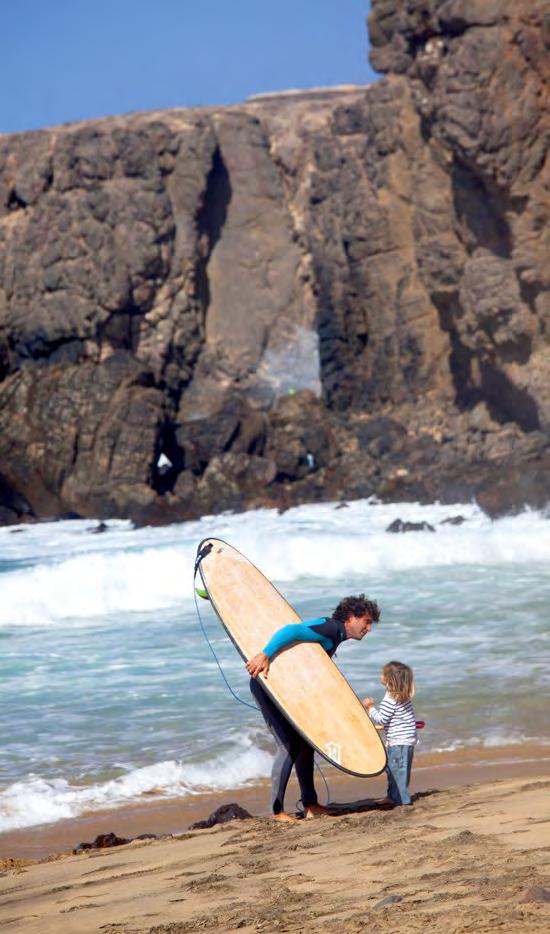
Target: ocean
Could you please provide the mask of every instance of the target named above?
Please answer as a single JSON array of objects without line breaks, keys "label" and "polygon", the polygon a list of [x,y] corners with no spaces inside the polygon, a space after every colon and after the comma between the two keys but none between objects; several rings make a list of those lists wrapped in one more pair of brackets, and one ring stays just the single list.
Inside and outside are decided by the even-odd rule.
[{"label": "ocean", "polygon": [[[211,517],[166,527],[135,529],[129,521],[110,521],[100,535],[95,520],[79,520],[0,528],[0,831],[37,825],[159,796],[167,798],[240,787],[270,775],[273,746],[260,714],[231,697],[199,625],[193,593],[193,566],[197,544],[212,535],[233,543],[269,576],[304,619],[329,614],[343,596],[363,591],[381,604],[381,621],[363,641],[342,644],[335,659],[357,694],[382,697],[379,675],[384,663],[394,658],[412,665],[416,675],[416,716],[426,721],[420,748],[425,751],[494,746],[549,740],[547,659],[550,610],[550,518],[534,511],[492,521],[473,504],[446,505],[386,504],[363,500],[347,504],[306,505],[279,514],[275,509]],[[252,702],[244,666],[207,602],[199,601],[203,623],[231,687],[247,704]],[[396,534],[385,531],[394,519],[429,523],[436,529]],[[461,525],[444,521],[462,515]]]}]

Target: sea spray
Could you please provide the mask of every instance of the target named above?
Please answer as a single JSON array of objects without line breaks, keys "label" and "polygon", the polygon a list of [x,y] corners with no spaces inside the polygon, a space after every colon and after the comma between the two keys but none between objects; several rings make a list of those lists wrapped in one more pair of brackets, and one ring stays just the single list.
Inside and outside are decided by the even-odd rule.
[{"label": "sea spray", "polygon": [[[91,523],[59,523],[26,528],[24,544],[18,536],[15,549],[8,529],[0,529],[0,552],[3,562],[0,626],[47,625],[57,621],[102,618],[109,614],[162,610],[178,606],[193,599],[192,572],[197,543],[210,535],[226,539],[253,559],[275,583],[290,585],[304,580],[326,578],[326,567],[330,567],[330,580],[418,568],[466,565],[527,564],[550,561],[550,521],[533,511],[493,522],[472,505],[418,507],[413,504],[385,505],[360,501],[339,510],[334,504],[298,507],[280,516],[272,509],[232,516],[213,517],[164,529],[133,530],[118,523],[101,536],[90,535]],[[393,535],[385,530],[397,515],[406,519],[420,516],[437,530]],[[458,513],[467,519],[460,527],[442,523]]]}]

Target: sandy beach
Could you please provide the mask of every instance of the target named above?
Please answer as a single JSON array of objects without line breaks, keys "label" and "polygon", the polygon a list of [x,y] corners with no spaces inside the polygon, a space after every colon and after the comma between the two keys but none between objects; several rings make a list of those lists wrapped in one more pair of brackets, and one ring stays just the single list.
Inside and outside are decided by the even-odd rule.
[{"label": "sandy beach", "polygon": [[[418,796],[412,809],[374,810],[371,798],[383,792],[383,779],[363,783],[330,773],[331,800],[341,805],[338,815],[282,826],[266,817],[267,787],[263,785],[190,802],[153,802],[140,808],[113,811],[1,836],[0,925],[3,930],[28,934],[82,934],[101,931],[110,934],[181,934],[185,932],[358,931],[388,932],[547,931],[550,925],[550,748],[524,747],[418,756],[412,787]],[[109,830],[128,835],[147,831],[174,836],[76,855],[52,855]],[[184,828],[220,803],[236,800],[254,815],[253,819],[189,833]],[[30,862],[32,852],[41,861]]]}]

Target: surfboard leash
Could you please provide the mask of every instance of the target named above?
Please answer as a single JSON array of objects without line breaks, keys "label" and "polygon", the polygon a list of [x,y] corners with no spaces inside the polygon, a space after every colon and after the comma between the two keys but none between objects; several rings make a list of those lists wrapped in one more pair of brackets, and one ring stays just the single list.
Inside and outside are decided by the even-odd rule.
[{"label": "surfboard leash", "polygon": [[[194,585],[194,596],[195,606],[200,627],[204,637],[216,662],[217,666],[224,681],[228,689],[235,700],[241,704],[258,712],[259,708],[254,704],[245,701],[236,694],[229,683],[206,631],[201,615],[198,604],[196,590]],[[199,562],[197,562],[193,583],[195,584],[196,574]]]},{"label": "surfboard leash", "polygon": [[330,805],[330,790],[328,782],[323,771],[321,767],[314,757],[314,766],[318,771],[324,783],[327,798],[325,806]]}]

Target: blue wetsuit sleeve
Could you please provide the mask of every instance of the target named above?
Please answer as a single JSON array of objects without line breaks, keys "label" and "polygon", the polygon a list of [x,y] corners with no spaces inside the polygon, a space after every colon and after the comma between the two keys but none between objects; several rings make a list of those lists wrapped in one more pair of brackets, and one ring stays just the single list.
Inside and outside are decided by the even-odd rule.
[{"label": "blue wetsuit sleeve", "polygon": [[289,624],[276,631],[262,651],[270,658],[276,653],[290,644],[294,642],[315,642],[321,644],[324,649],[328,651],[333,648],[333,642],[327,637],[313,630],[307,624],[301,623],[296,624]]}]

